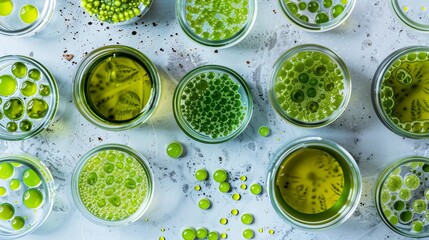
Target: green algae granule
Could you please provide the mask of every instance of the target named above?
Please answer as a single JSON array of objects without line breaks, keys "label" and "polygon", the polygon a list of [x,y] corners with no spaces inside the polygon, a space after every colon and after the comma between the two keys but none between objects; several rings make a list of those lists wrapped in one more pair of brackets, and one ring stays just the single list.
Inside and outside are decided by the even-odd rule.
[{"label": "green algae granule", "polygon": [[196,237],[199,239],[203,239],[207,238],[208,234],[208,230],[205,228],[201,228],[197,229],[196,233]]},{"label": "green algae granule", "polygon": [[180,96],[180,110],[184,119],[192,129],[202,135],[215,139],[229,136],[237,130],[245,119],[247,108],[246,104],[241,100],[240,85],[233,80],[229,74],[218,72],[210,71],[196,75],[186,83]]},{"label": "green algae granule", "polygon": [[254,219],[253,215],[248,213],[244,214],[241,217],[241,222],[244,224],[249,225],[253,223]]},{"label": "green algae granule", "polygon": [[251,229],[246,229],[242,232],[244,233],[242,234],[245,239],[252,239],[254,236],[254,231]]},{"label": "green algae granule", "polygon": [[217,182],[222,183],[220,182],[225,182],[227,180],[228,176],[228,174],[226,170],[222,169],[220,169],[216,170],[213,174],[213,179]]},{"label": "green algae granule", "polygon": [[99,0],[95,1],[87,0],[81,0],[81,5],[91,16],[95,16],[99,20],[111,23],[117,23],[127,21],[132,19],[138,16],[142,13],[141,9],[149,7],[152,1],[153,0],[130,0],[126,1],[122,0]]},{"label": "green algae granule", "polygon": [[28,189],[24,194],[23,198],[23,202],[26,207],[31,209],[35,209],[41,206],[44,198],[42,193],[37,189],[31,188],[33,189]]},{"label": "green algae granule", "polygon": [[195,34],[201,38],[209,40],[218,41],[228,39],[234,36],[244,28],[249,16],[249,0],[236,0],[232,1],[214,0],[187,0],[185,8],[186,11],[185,16],[188,25]]},{"label": "green algae granule", "polygon": [[204,198],[200,200],[198,204],[200,208],[200,209],[205,210],[209,209],[211,206],[211,201],[209,199],[205,198]]},{"label": "green algae granule", "polygon": [[21,8],[19,15],[20,15],[20,19],[25,23],[30,24],[34,22],[38,19],[39,15],[39,13],[38,9],[34,6],[30,4],[27,4]]},{"label": "green algae granule", "polygon": [[270,129],[266,126],[261,126],[258,131],[260,136],[265,137],[267,137],[270,133]]},{"label": "green algae granule", "polygon": [[255,183],[251,185],[250,188],[250,192],[255,195],[259,195],[262,191],[262,186],[260,185],[261,184]]},{"label": "green algae granule", "polygon": [[0,197],[2,197],[6,195],[7,193],[7,192],[6,188],[2,187],[0,187]]},{"label": "green algae granule", "polygon": [[30,81],[26,81],[22,83],[20,90],[23,96],[30,97],[36,94],[37,92],[37,85],[33,82]]},{"label": "green algae granule", "polygon": [[11,223],[12,228],[15,230],[19,230],[23,228],[25,224],[25,219],[23,217],[17,216],[15,217],[14,217]]},{"label": "green algae granule", "polygon": [[13,95],[16,91],[18,87],[18,83],[16,79],[12,76],[8,75],[4,75],[0,76],[0,96],[8,97],[9,96]]},{"label": "green algae granule", "polygon": [[232,199],[236,201],[239,201],[241,199],[241,195],[237,193],[235,193],[232,195]]},{"label": "green algae granule", "polygon": [[16,191],[20,189],[21,188],[21,184],[20,180],[16,179],[12,179],[11,181],[10,179],[9,186],[12,191]]},{"label": "green algae granule", "polygon": [[38,187],[41,183],[41,179],[39,175],[32,169],[28,169],[24,171],[22,178],[23,182],[26,186],[31,188],[36,187]]},{"label": "green algae granule", "polygon": [[20,122],[19,127],[20,128],[22,132],[29,132],[32,128],[32,122],[28,120],[24,120]]},{"label": "green algae granule", "polygon": [[46,116],[47,112],[48,114],[49,107],[45,100],[36,98],[29,101],[27,107],[27,115],[31,118],[36,119],[40,119]]},{"label": "green algae granule", "polygon": [[124,219],[135,213],[140,207],[149,194],[149,181],[148,176],[140,161],[135,156],[123,151],[122,150],[104,150],[94,154],[88,158],[83,166],[78,178],[78,188],[81,200],[86,209],[95,216],[107,221],[116,221]]},{"label": "green algae granule", "polygon": [[424,226],[422,222],[420,221],[413,221],[411,224],[411,229],[415,232],[420,232],[422,231]]},{"label": "green algae granule", "polygon": [[13,75],[18,78],[22,78],[26,76],[28,71],[27,67],[24,63],[20,62],[17,62],[13,64],[11,70]]},{"label": "green algae granule", "polygon": [[50,87],[48,85],[42,84],[39,87],[39,94],[44,97],[49,96],[51,93]]},{"label": "green algae granule", "polygon": [[18,128],[18,125],[14,122],[8,122],[6,125],[6,127],[7,131],[12,132],[16,132]]},{"label": "green algae granule", "polygon": [[224,218],[222,218],[218,221],[223,225],[226,225],[228,223],[228,219]]},{"label": "green algae granule", "polygon": [[232,215],[237,216],[239,213],[240,212],[236,209],[232,209],[231,212]]},{"label": "green algae granule", "polygon": [[11,14],[14,8],[13,1],[11,0],[0,0],[0,16],[7,16]]},{"label": "green algae granule", "polygon": [[4,203],[0,205],[0,219],[3,220],[11,220],[15,213],[15,209],[14,208],[11,204],[7,203]]},{"label": "green algae granule", "polygon": [[219,233],[217,232],[213,232],[215,231],[211,232],[208,234],[208,240],[218,240],[219,238]]},{"label": "green algae granule", "polygon": [[168,156],[172,157],[173,158],[178,158],[182,155],[183,151],[183,149],[182,145],[178,142],[171,142],[167,147],[167,152]]},{"label": "green algae granule", "polygon": [[0,179],[6,180],[12,177],[14,173],[14,167],[9,163],[0,163]]},{"label": "green algae granule", "polygon": [[221,182],[219,185],[219,189],[222,193],[226,193],[230,191],[231,188],[229,183],[227,182]]},{"label": "green algae granule", "polygon": [[28,73],[28,77],[33,80],[37,81],[41,79],[42,74],[41,73],[38,69],[30,69]]},{"label": "green algae granule", "polygon": [[8,119],[13,120],[17,120],[21,119],[24,115],[24,110],[25,106],[23,101],[19,98],[14,98],[7,100],[3,106],[3,110],[4,114]]},{"label": "green algae granule", "polygon": [[197,170],[195,174],[195,178],[199,181],[203,181],[207,179],[208,177],[208,173],[206,169],[201,169]]},{"label": "green algae granule", "polygon": [[182,238],[185,240],[194,240],[196,237],[196,230],[193,228],[187,228],[182,231]]},{"label": "green algae granule", "polygon": [[220,234],[221,239],[227,239],[228,235],[225,233],[221,233],[221,236]]}]

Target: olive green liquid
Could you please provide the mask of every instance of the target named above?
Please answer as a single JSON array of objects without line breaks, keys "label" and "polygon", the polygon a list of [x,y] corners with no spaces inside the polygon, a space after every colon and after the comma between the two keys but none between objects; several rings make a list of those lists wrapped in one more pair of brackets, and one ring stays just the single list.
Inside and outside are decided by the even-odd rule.
[{"label": "olive green liquid", "polygon": [[138,61],[128,56],[116,56],[114,55],[101,61],[91,69],[87,82],[86,97],[92,110],[100,117],[108,121],[118,122],[129,121],[141,115],[151,99],[152,89],[152,82],[150,76],[144,66]]}]

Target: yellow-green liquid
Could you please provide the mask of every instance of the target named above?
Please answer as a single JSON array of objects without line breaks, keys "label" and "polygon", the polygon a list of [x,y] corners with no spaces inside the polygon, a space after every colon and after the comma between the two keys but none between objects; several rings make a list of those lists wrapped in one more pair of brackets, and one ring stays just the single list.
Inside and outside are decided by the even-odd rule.
[{"label": "yellow-green liquid", "polygon": [[11,14],[13,10],[14,6],[12,1],[10,0],[0,0],[0,16],[7,16]]},{"label": "yellow-green liquid", "polygon": [[38,9],[34,6],[30,4],[26,4],[28,5],[23,6],[20,11],[20,16],[21,20],[25,23],[30,24],[34,22],[38,19],[39,14]]},{"label": "yellow-green liquid", "polygon": [[339,200],[344,188],[344,176],[342,168],[334,157],[328,153],[320,149],[304,148],[294,152],[286,158],[280,167],[276,177],[276,184],[280,191],[282,198],[290,207],[299,212],[307,214],[315,214],[323,212],[331,208]]},{"label": "yellow-green liquid", "polygon": [[146,69],[136,60],[127,56],[112,56],[103,60],[94,67],[89,76],[87,84],[87,98],[92,109],[98,116],[106,120],[122,122],[131,120],[139,116],[151,99],[152,87],[152,81]]}]

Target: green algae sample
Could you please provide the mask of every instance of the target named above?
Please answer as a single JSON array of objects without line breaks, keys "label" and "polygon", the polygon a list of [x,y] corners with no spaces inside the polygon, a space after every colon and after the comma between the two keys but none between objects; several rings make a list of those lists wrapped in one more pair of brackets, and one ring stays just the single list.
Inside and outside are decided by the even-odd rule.
[{"label": "green algae sample", "polygon": [[41,79],[42,75],[40,71],[37,69],[30,69],[28,73],[28,77],[33,80],[37,81]]},{"label": "green algae sample", "polygon": [[228,177],[228,174],[226,170],[222,169],[220,169],[216,170],[213,174],[213,179],[217,182],[221,183],[226,181]]},{"label": "green algae sample", "polygon": [[23,182],[26,186],[31,188],[36,187],[38,187],[41,183],[41,179],[38,173],[37,173],[32,169],[28,169],[24,171],[22,178]]},{"label": "green algae sample", "polygon": [[23,202],[26,207],[30,209],[34,209],[39,208],[42,204],[44,199],[43,195],[38,189],[32,188],[30,189],[28,189],[24,194],[23,198]]},{"label": "green algae sample", "polygon": [[187,228],[182,231],[182,238],[185,240],[194,240],[196,237],[196,230],[193,228]]},{"label": "green algae sample", "polygon": [[0,76],[0,96],[8,97],[9,96],[13,95],[16,91],[18,87],[18,83],[16,79],[13,76],[9,75],[4,75]]},{"label": "green algae sample", "polygon": [[49,96],[51,93],[50,87],[48,85],[42,84],[39,87],[39,94],[44,97]]},{"label": "green algae sample", "polygon": [[15,213],[15,209],[11,204],[7,203],[4,203],[0,205],[0,219],[3,220],[11,220]]},{"label": "green algae sample", "polygon": [[20,62],[17,62],[13,64],[11,70],[13,75],[18,78],[22,78],[26,76],[28,71],[27,67],[24,63]]},{"label": "green algae sample", "polygon": [[[153,0],[130,0],[126,1],[116,0],[100,0],[96,1],[86,0],[81,0],[81,5],[91,16],[95,16],[99,20],[111,23],[118,23],[130,20],[140,15],[142,12],[141,7],[149,7],[152,1]],[[110,11],[105,11],[105,9],[110,9]]]},{"label": "green algae sample", "polygon": [[45,100],[36,98],[29,101],[27,107],[27,114],[30,118],[35,119],[40,119],[45,117],[48,112],[49,108],[49,107]]},{"label": "green algae sample", "polygon": [[249,0],[236,0],[232,1],[214,0],[185,0],[186,4],[185,8],[186,12],[185,18],[189,26],[195,34],[201,38],[214,41],[224,40],[233,37],[243,29],[249,17]]},{"label": "green algae sample", "polygon": [[25,219],[23,217],[17,216],[15,217],[14,217],[11,223],[12,228],[15,230],[20,230],[24,227],[25,223]]},{"label": "green algae sample", "polygon": [[229,183],[227,182],[221,182],[219,185],[219,189],[222,193],[226,193],[230,191],[231,187]]},{"label": "green algae sample", "polygon": [[24,102],[19,98],[12,98],[8,100],[7,100],[3,106],[3,112],[6,117],[11,120],[17,120],[21,119],[24,115]]},{"label": "green algae sample", "polygon": [[265,137],[267,137],[270,133],[270,129],[266,126],[261,126],[258,130],[260,136]]},{"label": "green algae sample", "polygon": [[38,18],[39,17],[39,13],[38,9],[34,6],[30,4],[27,4],[21,8],[19,15],[21,20],[25,23],[30,24],[34,23]]},{"label": "green algae sample", "polygon": [[30,97],[36,94],[37,92],[37,85],[33,82],[30,81],[26,81],[22,83],[20,90],[23,96]]},{"label": "green algae sample", "polygon": [[244,214],[241,217],[241,222],[246,225],[249,225],[253,223],[254,219],[253,215],[248,213]]},{"label": "green algae sample", "polygon": [[200,200],[198,204],[200,209],[205,210],[209,209],[211,206],[211,202],[208,198],[204,198]]},{"label": "green algae sample", "polygon": [[286,6],[291,14],[297,18],[305,22],[316,24],[324,24],[329,22],[340,16],[344,11],[348,5],[348,1],[330,0],[317,1],[311,0],[280,0],[287,2]]},{"label": "green algae sample", "polygon": [[31,121],[27,120],[24,120],[19,123],[19,127],[22,132],[27,132],[31,131],[33,125]]},{"label": "green algae sample", "polygon": [[208,173],[206,169],[200,169],[196,171],[195,176],[198,181],[203,181],[207,179],[208,177]]},{"label": "green algae sample", "polygon": [[21,184],[20,180],[16,179],[12,179],[11,181],[10,179],[9,186],[12,191],[17,191],[21,188]]},{"label": "green algae sample", "polygon": [[253,183],[250,187],[250,192],[255,195],[257,195],[261,194],[262,190],[262,186],[260,184],[256,183],[254,185]]},{"label": "green algae sample", "polygon": [[245,239],[250,239],[254,238],[254,231],[251,229],[245,229],[242,234]]},{"label": "green algae sample", "polygon": [[105,150],[97,153],[90,157],[83,166],[78,178],[78,185],[79,195],[83,204],[90,213],[102,219],[112,221],[117,221],[127,218],[136,212],[147,197],[149,189],[149,181],[147,173],[140,162],[134,156],[119,150]]},{"label": "green algae sample", "polygon": [[9,163],[0,163],[0,179],[4,180],[8,179],[12,177],[14,173],[14,167]]},{"label": "green algae sample", "polygon": [[172,158],[178,158],[182,155],[183,151],[183,146],[178,142],[171,142],[167,147],[167,155],[171,157]]},{"label": "green algae sample", "polygon": [[4,17],[10,15],[12,12],[14,8],[14,5],[12,0],[0,0],[0,16]]},{"label": "green algae sample", "polygon": [[341,105],[344,99],[344,74],[336,61],[326,54],[318,51],[302,51],[288,58],[281,66],[277,74],[274,86],[275,97],[278,104],[287,116],[293,119],[307,123],[311,123],[321,121],[332,115]]}]

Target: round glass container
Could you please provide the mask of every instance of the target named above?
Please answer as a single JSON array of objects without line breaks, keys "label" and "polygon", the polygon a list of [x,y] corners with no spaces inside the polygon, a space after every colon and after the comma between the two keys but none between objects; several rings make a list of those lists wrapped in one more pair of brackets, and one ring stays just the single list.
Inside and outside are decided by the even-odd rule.
[{"label": "round glass container", "polygon": [[253,110],[253,102],[251,93],[244,79],[236,72],[226,67],[215,65],[205,65],[197,68],[186,74],[179,83],[175,91],[173,99],[173,110],[176,121],[181,129],[190,137],[198,141],[205,143],[222,143],[234,138],[244,131],[250,121]]},{"label": "round glass container", "polygon": [[277,113],[285,120],[297,126],[311,128],[316,128],[325,126],[333,122],[343,113],[347,106],[351,95],[351,80],[349,72],[346,65],[337,54],[326,48],[318,45],[307,44],[297,46],[284,53],[277,61],[274,65],[268,92],[269,98],[272,106]]},{"label": "round glass container", "polygon": [[429,3],[424,1],[416,0],[391,0],[390,2],[394,12],[399,19],[406,25],[416,30],[424,32],[429,32]]},{"label": "round glass container", "polygon": [[152,5],[154,0],[134,0],[138,5],[134,7],[129,6],[132,1],[127,1],[128,10],[120,11],[115,13],[110,16],[98,13],[104,10],[103,5],[107,7],[108,6],[114,10],[119,9],[123,7],[123,2],[119,1],[113,1],[101,0],[99,5],[95,6],[93,1],[81,0],[81,5],[85,10],[89,14],[96,19],[110,24],[121,25],[129,24],[138,21],[141,17],[147,13]]},{"label": "round glass container", "polygon": [[41,31],[50,21],[53,17],[56,3],[56,0],[34,1],[30,5],[28,1],[8,0],[2,0],[0,3],[0,34],[8,36],[29,36]]},{"label": "round glass container", "polygon": [[429,47],[423,46],[411,46],[396,51],[391,54],[381,63],[376,72],[372,84],[372,102],[377,114],[379,118],[385,126],[395,133],[401,136],[411,138],[425,138],[429,137],[429,94],[426,87],[429,86]]},{"label": "round glass container", "polygon": [[282,0],[278,0],[285,14],[290,21],[297,26],[307,31],[320,32],[331,30],[344,22],[351,14],[356,2],[355,0]]},{"label": "round glass container", "polygon": [[136,221],[145,213],[152,199],[154,191],[154,178],[148,162],[142,154],[124,145],[116,144],[106,144],[94,148],[83,156],[73,172],[71,188],[74,201],[77,207],[82,214],[91,221],[99,225],[112,226],[123,226]]},{"label": "round glass container", "polygon": [[429,211],[428,207],[429,199],[429,159],[424,157],[412,156],[394,162],[387,167],[380,176],[378,180],[375,195],[377,209],[380,216],[384,223],[393,231],[406,237],[417,238],[429,237]]},{"label": "round glass container", "polygon": [[59,97],[57,85],[54,77],[42,64],[32,58],[16,55],[0,57],[0,139],[9,140],[23,140],[31,137],[37,134],[47,127],[54,118],[59,104]]},{"label": "round glass container", "polygon": [[[311,137],[296,140],[281,148],[274,157],[268,173],[268,193],[275,211],[285,220],[293,226],[306,230],[322,230],[339,225],[347,220],[353,213],[359,203],[362,189],[361,177],[359,168],[351,155],[342,147],[336,143],[317,137]],[[297,198],[292,196],[292,199],[305,199],[304,203],[300,202],[288,201],[282,193],[287,187],[296,193]],[[312,211],[296,210],[296,206],[309,206],[310,203]],[[284,186],[281,179],[286,176],[296,179],[293,181],[286,181]],[[328,196],[332,196],[335,192],[335,201],[329,202]],[[309,188],[297,186],[298,181]],[[321,164],[328,160],[327,156],[330,156],[329,164]],[[286,174],[288,168],[293,170],[290,174]],[[337,182],[339,175],[342,179],[342,182]],[[319,210],[315,207],[320,202]],[[325,187],[325,191],[317,190]],[[301,160],[306,161],[303,166]],[[337,175],[340,171],[344,174]],[[288,203],[295,204],[295,207]],[[314,182],[318,182],[315,187]],[[315,165],[310,167],[311,163]]]},{"label": "round glass container", "polygon": [[[55,187],[53,178],[48,168],[38,159],[32,156],[26,155],[11,155],[0,157],[0,199],[2,204],[3,210],[1,214],[2,220],[0,220],[0,239],[10,239],[21,238],[37,229],[47,218],[51,212],[54,203],[55,193]],[[4,220],[6,214],[9,220]],[[13,210],[10,211],[11,206]]]},{"label": "round glass container", "polygon": [[194,41],[205,46],[218,48],[229,47],[236,44],[246,37],[253,26],[256,19],[257,11],[257,0],[251,0],[226,1],[218,0],[206,0],[202,1],[194,0],[176,0],[176,16],[181,27],[187,36]]},{"label": "round glass container", "polygon": [[114,130],[116,131],[129,129],[137,126],[147,121],[154,111],[158,104],[161,93],[161,83],[158,71],[154,64],[143,54],[137,50],[126,46],[119,46],[108,46],[100,48],[88,54],[79,66],[74,78],[73,95],[75,104],[83,116],[90,122],[98,127],[108,130]]}]

